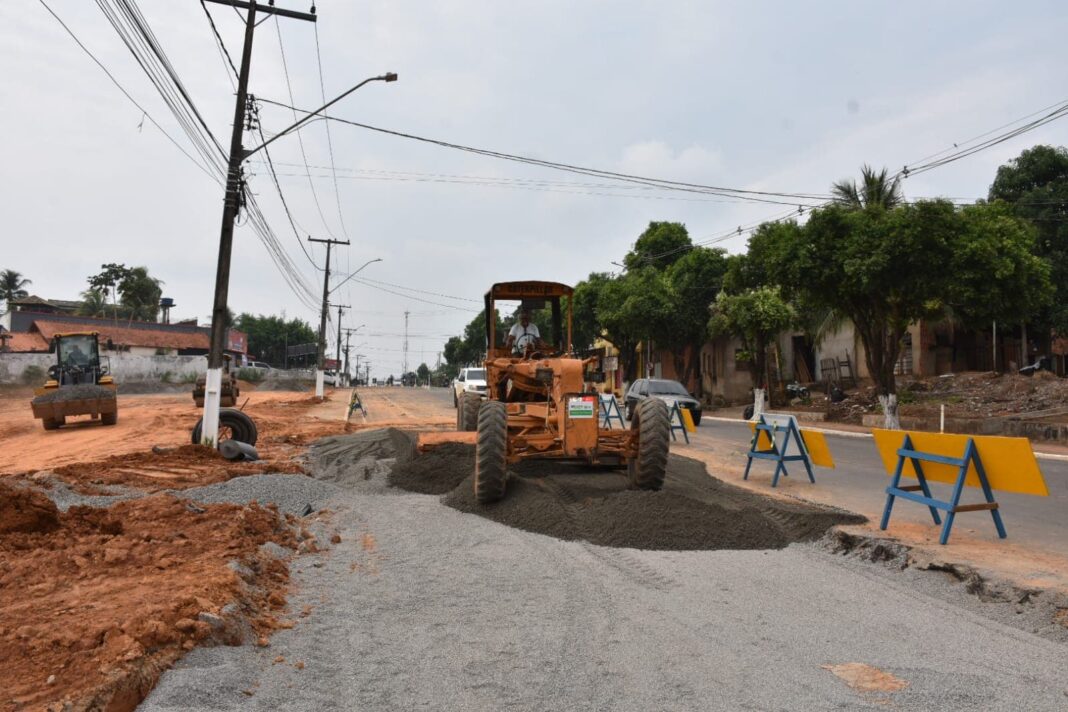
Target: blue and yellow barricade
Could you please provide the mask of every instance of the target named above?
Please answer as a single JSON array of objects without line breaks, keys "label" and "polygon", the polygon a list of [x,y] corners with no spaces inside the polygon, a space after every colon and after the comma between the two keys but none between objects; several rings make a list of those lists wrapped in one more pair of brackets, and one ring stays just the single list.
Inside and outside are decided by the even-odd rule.
[{"label": "blue and yellow barricade", "polygon": [[606,429],[612,429],[614,420],[618,422],[621,429],[626,429],[626,423],[615,396],[610,394],[600,394],[599,398],[601,407],[601,419],[602,427]]},{"label": "blue and yellow barricade", "polygon": [[363,406],[356,389],[354,387],[351,392],[346,417],[346,422],[349,421],[354,411],[358,409],[366,419],[367,413]]},{"label": "blue and yellow barricade", "polygon": [[[947,544],[956,513],[989,510],[1000,539],[1007,536],[993,490],[1048,497],[1048,489],[1028,440],[1024,438],[896,431],[875,429],[872,434],[887,473],[892,476],[891,484],[886,488],[887,498],[880,526],[883,531],[887,528],[895,498],[901,497],[927,506],[936,525],[942,524],[940,544]],[[953,484],[950,501],[934,499],[927,481]],[[965,485],[982,489],[985,502],[973,504],[959,504]],[[919,484],[901,486],[902,476],[914,478]],[[938,510],[946,512],[945,523],[941,521]]]},{"label": "blue and yellow barricade", "polygon": [[688,409],[682,407],[676,400],[669,410],[670,433],[673,441],[676,440],[675,431],[677,430],[681,431],[687,444],[689,444],[689,440],[688,433],[697,431],[691,415]]},{"label": "blue and yellow barricade", "polygon": [[758,421],[748,423],[753,435],[747,455],[748,459],[743,479],[747,480],[754,459],[763,459],[777,462],[771,486],[776,488],[780,475],[788,476],[786,462],[800,461],[804,464],[810,482],[815,483],[812,465],[834,468],[834,461],[823,433],[814,431],[800,429],[794,416],[782,414],[765,413],[761,415]]}]

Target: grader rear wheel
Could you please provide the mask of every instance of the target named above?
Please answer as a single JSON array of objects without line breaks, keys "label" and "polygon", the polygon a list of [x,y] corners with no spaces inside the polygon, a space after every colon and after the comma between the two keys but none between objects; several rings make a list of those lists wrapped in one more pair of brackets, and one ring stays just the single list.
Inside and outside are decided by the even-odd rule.
[{"label": "grader rear wheel", "polygon": [[500,500],[505,494],[507,470],[507,412],[504,404],[496,401],[488,401],[479,408],[477,430],[476,463],[474,486],[476,499],[481,503],[488,503]]},{"label": "grader rear wheel", "polygon": [[665,480],[669,449],[670,427],[669,411],[665,403],[659,399],[645,398],[637,404],[630,427],[638,432],[638,456],[630,461],[628,469],[631,485],[639,490],[660,490]]}]

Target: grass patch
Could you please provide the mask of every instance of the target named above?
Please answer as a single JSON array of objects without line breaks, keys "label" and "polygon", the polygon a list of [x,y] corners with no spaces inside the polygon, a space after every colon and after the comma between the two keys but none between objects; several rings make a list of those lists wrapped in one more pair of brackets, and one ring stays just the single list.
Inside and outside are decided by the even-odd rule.
[{"label": "grass patch", "polygon": [[47,371],[42,367],[35,365],[28,365],[21,374],[20,380],[23,385],[40,385],[46,379]]}]

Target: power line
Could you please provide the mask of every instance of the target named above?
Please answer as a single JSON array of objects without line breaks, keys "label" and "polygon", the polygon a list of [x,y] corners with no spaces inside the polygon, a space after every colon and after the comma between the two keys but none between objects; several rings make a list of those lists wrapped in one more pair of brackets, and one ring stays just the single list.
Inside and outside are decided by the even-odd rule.
[{"label": "power line", "polygon": [[[341,227],[344,234],[348,238],[347,228],[344,219],[337,176],[329,121],[325,121],[324,126],[326,131],[327,141],[330,158],[330,166],[333,178],[338,214]],[[324,105],[326,104],[324,75],[322,69],[322,63],[318,31],[318,25],[316,22],[314,29],[316,55],[321,93],[321,98]],[[323,115],[329,117],[324,110]]]},{"label": "power line", "polygon": [[[472,147],[383,128],[331,116],[324,119],[376,132],[484,156],[594,177],[598,177],[673,190],[730,197],[749,196],[748,201],[789,205],[797,205],[796,200],[816,200],[822,197],[809,194],[763,191],[729,188],[647,177],[573,165]],[[295,107],[277,101],[262,99],[266,103],[297,111]],[[794,199],[789,202],[759,196],[784,197]]]}]

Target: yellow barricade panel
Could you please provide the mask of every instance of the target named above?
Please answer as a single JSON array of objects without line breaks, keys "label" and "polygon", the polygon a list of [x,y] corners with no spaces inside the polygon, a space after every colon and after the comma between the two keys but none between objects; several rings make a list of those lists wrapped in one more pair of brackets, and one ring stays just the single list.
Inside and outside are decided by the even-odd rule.
[{"label": "yellow barricade panel", "polygon": [[800,432],[804,440],[812,464],[815,465],[828,468],[835,468],[834,461],[825,437],[823,433],[809,430],[801,429]]},{"label": "yellow barricade panel", "polygon": [[[766,431],[761,431],[758,443],[758,449],[763,450],[771,449],[772,445],[769,435]],[[751,433],[756,433],[756,423],[749,420],[748,425]]]},{"label": "yellow barricade panel", "polygon": [[696,427],[693,421],[692,416],[689,410],[685,408],[680,408],[679,411],[681,415],[683,425],[688,432],[696,432]]},{"label": "yellow barricade panel", "polygon": [[[910,436],[914,450],[957,458],[962,457],[969,438],[973,439],[991,487],[1001,491],[1044,496],[1048,496],[1048,489],[1028,439],[1014,437],[986,436],[873,429],[875,443],[888,475],[892,475],[896,468],[898,459],[897,451],[902,445],[906,434]],[[928,480],[952,484],[956,483],[959,467],[931,462],[922,462],[923,471]],[[967,474],[965,484],[972,487],[980,486],[973,464]],[[902,476],[917,478],[911,461],[906,460]]]}]

